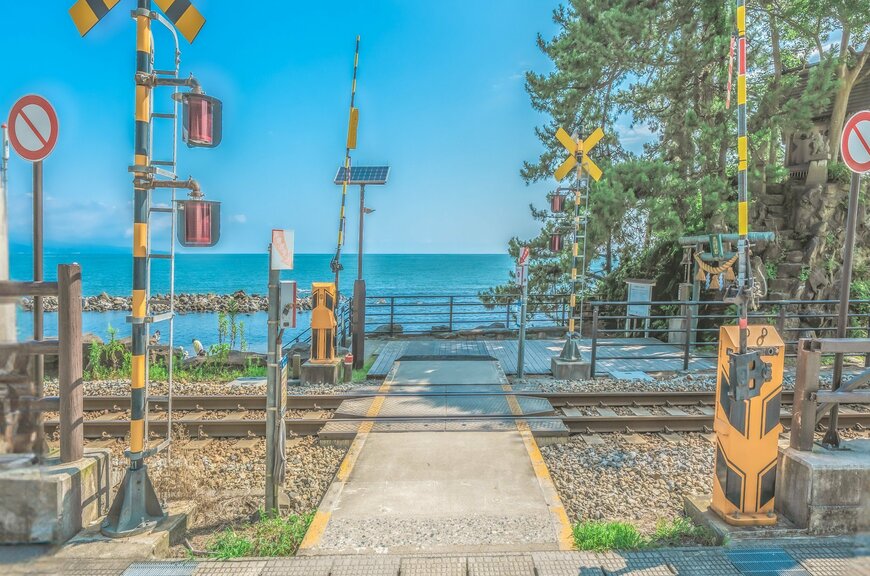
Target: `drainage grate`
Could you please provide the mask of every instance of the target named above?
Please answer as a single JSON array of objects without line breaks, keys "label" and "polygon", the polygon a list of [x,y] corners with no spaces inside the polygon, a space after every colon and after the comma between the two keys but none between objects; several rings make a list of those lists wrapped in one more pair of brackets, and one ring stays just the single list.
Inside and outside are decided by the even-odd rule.
[{"label": "drainage grate", "polygon": [[122,576],[192,576],[197,567],[198,563],[194,562],[184,561],[182,562],[139,562],[131,564],[123,573]]},{"label": "drainage grate", "polygon": [[748,549],[746,550],[735,550],[727,552],[728,558],[741,573],[747,576],[812,576],[797,561],[781,549]]}]

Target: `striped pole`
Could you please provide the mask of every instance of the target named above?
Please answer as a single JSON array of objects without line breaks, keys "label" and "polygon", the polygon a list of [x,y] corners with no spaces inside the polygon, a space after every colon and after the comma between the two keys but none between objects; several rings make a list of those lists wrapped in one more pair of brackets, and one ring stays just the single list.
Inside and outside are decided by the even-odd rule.
[{"label": "striped pole", "polygon": [[336,310],[340,310],[339,304],[339,276],[342,269],[341,261],[341,251],[344,240],[344,235],[346,220],[345,212],[347,191],[351,175],[351,149],[355,147],[356,129],[355,125],[357,112],[354,106],[359,58],[360,35],[357,35],[356,42],[349,119],[349,126],[345,160],[344,164],[345,176],[342,186],[342,194],[336,254],[332,263],[332,268],[335,274],[336,306]]},{"label": "striped pole", "polygon": [[748,300],[749,296],[746,292],[750,288],[748,280],[748,254],[749,250],[748,229],[748,196],[747,191],[748,149],[746,108],[747,92],[746,75],[747,63],[746,59],[745,12],[745,0],[736,0],[736,22],[738,37],[738,71],[737,94],[738,122],[738,233],[739,237],[737,251],[738,255],[739,351],[743,355],[747,350],[748,322]]},{"label": "striped pole", "polygon": [[[147,327],[145,320],[147,309],[147,267],[149,200],[149,192],[144,183],[148,175],[141,171],[134,171],[133,274],[132,309],[131,411],[130,424],[130,448],[131,468],[137,467],[141,462],[145,444],[146,361]],[[147,167],[150,162],[150,141],[151,87],[138,81],[135,90],[135,142],[134,165],[138,167]],[[152,38],[149,17],[138,13],[136,17],[137,35],[136,67],[137,75],[152,73]],[[150,10],[151,0],[138,0],[139,9]]]},{"label": "striped pole", "polygon": [[136,21],[136,69],[134,151],[133,260],[133,279],[131,325],[132,340],[131,383],[130,446],[128,453],[129,466],[101,529],[104,534],[111,537],[131,536],[150,529],[165,516],[147,472],[145,436],[145,417],[147,397],[147,366],[148,326],[146,322],[148,290],[148,229],[150,206],[150,176],[146,170],[150,163],[152,96],[148,78],[152,73],[151,0],[137,0]]},{"label": "striped pole", "polygon": [[574,338],[575,332],[576,299],[577,283],[577,272],[579,249],[579,224],[580,220],[579,211],[579,207],[583,174],[583,165],[585,154],[582,138],[577,140],[579,141],[578,154],[579,156],[577,165],[574,200],[574,217],[573,222],[574,226],[573,235],[572,255],[570,304],[571,314],[569,318],[569,338]]}]

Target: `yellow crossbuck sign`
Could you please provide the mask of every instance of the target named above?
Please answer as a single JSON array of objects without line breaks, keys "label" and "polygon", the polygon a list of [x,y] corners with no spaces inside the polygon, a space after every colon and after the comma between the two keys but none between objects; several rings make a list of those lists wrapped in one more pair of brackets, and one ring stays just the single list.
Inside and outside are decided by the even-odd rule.
[{"label": "yellow crossbuck sign", "polygon": [[604,135],[603,130],[599,127],[586,139],[582,140],[575,136],[573,137],[567,133],[564,129],[559,128],[556,133],[556,137],[559,141],[570,154],[570,155],[559,167],[555,172],[555,178],[560,181],[566,177],[577,165],[579,159],[581,170],[584,170],[596,181],[600,180],[602,173],[601,169],[586,155],[601,139]]},{"label": "yellow crossbuck sign", "polygon": [[[155,0],[158,6],[174,24],[179,31],[188,41],[192,43],[205,23],[205,19],[197,9],[191,4],[190,0]],[[70,8],[69,12],[81,36],[85,36],[114,6],[118,4],[120,0],[77,0],[74,5]]]}]

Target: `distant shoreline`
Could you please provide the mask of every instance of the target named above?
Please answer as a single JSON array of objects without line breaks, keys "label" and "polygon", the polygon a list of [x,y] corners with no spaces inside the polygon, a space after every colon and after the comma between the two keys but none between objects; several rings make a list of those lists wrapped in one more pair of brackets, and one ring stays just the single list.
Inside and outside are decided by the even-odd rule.
[{"label": "distant shoreline", "polygon": [[[241,290],[230,294],[203,294],[181,293],[175,295],[174,310],[179,313],[203,313],[228,312],[247,313],[264,312],[268,310],[268,299],[265,295],[248,294]],[[89,312],[131,311],[132,296],[111,296],[104,293],[97,296],[86,296],[82,298],[82,311]],[[160,313],[169,311],[169,295],[154,294],[151,299],[151,313]],[[43,297],[44,311],[51,312],[57,311],[57,297]],[[311,310],[311,297],[298,297],[296,309],[304,311]],[[32,311],[33,305],[32,298],[23,298],[21,307],[26,311]]]}]

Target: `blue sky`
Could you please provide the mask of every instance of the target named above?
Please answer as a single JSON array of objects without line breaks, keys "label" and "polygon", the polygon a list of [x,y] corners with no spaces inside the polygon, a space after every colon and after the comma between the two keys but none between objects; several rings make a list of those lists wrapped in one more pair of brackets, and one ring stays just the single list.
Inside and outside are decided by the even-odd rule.
[{"label": "blue sky", "polygon": [[[393,168],[388,186],[367,190],[368,204],[377,210],[366,221],[366,251],[385,253],[502,253],[511,235],[529,236],[538,228],[527,213],[529,201],[542,205],[552,182],[526,186],[518,176],[522,161],[535,158],[541,149],[532,129],[545,119],[532,110],[523,86],[525,70],[547,71],[550,64],[535,46],[536,33],[550,38],[556,31],[550,15],[557,1],[507,0],[496,4],[487,0],[294,2],[194,0],[208,21],[194,45],[182,41],[182,71],[195,73],[206,91],[224,101],[224,141],[218,149],[180,149],[180,176],[198,178],[209,199],[223,201],[223,236],[217,252],[259,252],[265,249],[271,228],[295,228],[297,252],[333,252],[341,191],[331,180],[343,158],[355,35],[363,36],[357,102],[361,112],[359,145],[352,158],[356,165],[389,163]],[[47,248],[58,251],[76,247],[129,249],[132,212],[129,166],[132,156],[134,25],[129,16],[134,0],[123,0],[85,39],[80,38],[66,10],[73,0],[4,2],[0,12],[0,117],[5,118],[14,101],[25,93],[39,93],[54,103],[60,118],[60,141],[45,167]],[[10,169],[9,211],[12,243],[28,244],[31,231],[30,168],[13,153]],[[356,252],[358,189],[350,189],[347,252]],[[172,55],[170,35],[159,29],[155,33],[157,68],[166,67]],[[167,134],[155,132],[156,147]]]}]

